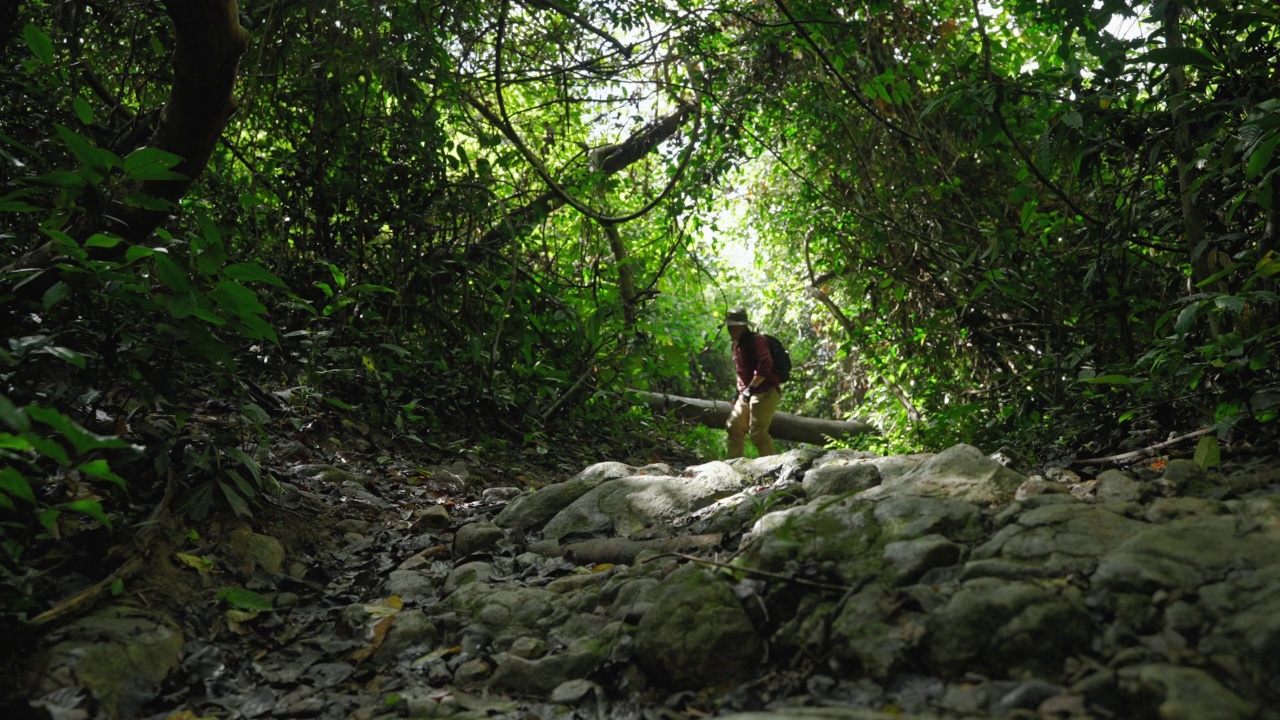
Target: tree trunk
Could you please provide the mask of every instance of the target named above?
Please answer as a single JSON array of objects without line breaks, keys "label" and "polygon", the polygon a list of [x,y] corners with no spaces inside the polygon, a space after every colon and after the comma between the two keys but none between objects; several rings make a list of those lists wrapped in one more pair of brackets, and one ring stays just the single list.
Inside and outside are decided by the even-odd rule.
[{"label": "tree trunk", "polygon": [[[1203,281],[1213,273],[1209,265],[1209,252],[1207,247],[1200,247],[1205,240],[1204,219],[1201,209],[1195,201],[1194,190],[1199,174],[1194,162],[1194,149],[1191,137],[1191,121],[1188,106],[1190,99],[1186,94],[1188,85],[1184,66],[1175,63],[1168,66],[1170,86],[1169,102],[1173,121],[1175,148],[1177,159],[1179,190],[1184,227],[1184,236],[1193,271],[1192,278],[1193,284]],[[1163,25],[1166,47],[1177,49],[1185,47],[1180,25],[1181,3],[1171,1],[1164,10]]]},{"label": "tree trunk", "polygon": [[[824,445],[834,438],[838,439],[863,434],[874,434],[879,431],[864,420],[846,421],[835,421],[810,418],[777,411],[770,427],[770,434],[774,439]],[[632,390],[628,390],[649,405],[652,411],[659,414],[669,414],[713,428],[725,428],[732,403]]]},{"label": "tree trunk", "polygon": [[[235,107],[232,93],[238,70],[239,59],[247,47],[248,35],[240,25],[237,0],[170,0],[164,4],[176,34],[172,86],[155,132],[148,145],[177,155],[184,159],[172,170],[185,176],[179,180],[150,180],[122,187],[113,195],[105,226],[73,228],[72,236],[81,238],[96,232],[113,233],[133,243],[144,241],[172,211],[146,209],[125,204],[130,194],[139,193],[176,205],[203,171]],[[60,254],[57,243],[49,242],[8,266],[6,270],[25,268],[49,268]],[[126,247],[116,246],[121,254]]]}]

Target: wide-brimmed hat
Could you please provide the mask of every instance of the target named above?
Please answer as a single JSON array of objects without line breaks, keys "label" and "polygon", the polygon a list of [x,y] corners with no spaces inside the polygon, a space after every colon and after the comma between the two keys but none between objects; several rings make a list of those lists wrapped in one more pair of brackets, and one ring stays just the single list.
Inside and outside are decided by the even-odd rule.
[{"label": "wide-brimmed hat", "polygon": [[749,324],[746,310],[742,308],[734,308],[727,312],[725,321],[727,326],[746,326]]}]

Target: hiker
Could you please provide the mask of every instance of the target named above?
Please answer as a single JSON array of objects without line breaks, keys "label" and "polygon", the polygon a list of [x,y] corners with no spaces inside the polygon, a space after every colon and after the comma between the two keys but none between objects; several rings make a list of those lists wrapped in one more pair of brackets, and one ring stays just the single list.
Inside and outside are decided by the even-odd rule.
[{"label": "hiker", "polygon": [[769,428],[781,397],[780,388],[781,381],[774,369],[774,360],[765,335],[751,331],[745,309],[736,308],[726,313],[726,325],[732,341],[732,352],[737,378],[738,393],[726,424],[728,434],[727,453],[729,458],[742,457],[745,445],[745,438],[748,434],[761,456],[773,455],[775,451]]}]

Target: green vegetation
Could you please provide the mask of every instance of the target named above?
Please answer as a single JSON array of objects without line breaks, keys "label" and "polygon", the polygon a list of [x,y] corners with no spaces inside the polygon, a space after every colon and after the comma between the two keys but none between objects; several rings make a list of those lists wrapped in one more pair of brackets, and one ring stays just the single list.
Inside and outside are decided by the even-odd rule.
[{"label": "green vegetation", "polygon": [[[1280,96],[1275,69],[1280,15],[1273,3],[938,2],[875,0],[843,7],[806,0],[649,2],[237,3],[231,0],[131,5],[8,1],[0,9],[0,35],[6,71],[0,83],[0,242],[6,261],[0,284],[0,561],[9,605],[18,607],[54,547],[69,534],[104,532],[126,507],[175,507],[198,519],[216,507],[244,515],[277,484],[261,460],[279,421],[303,444],[342,430],[375,438],[382,452],[447,452],[494,437],[541,453],[560,432],[600,439],[664,426],[627,407],[625,387],[726,399],[733,390],[722,311],[739,304],[790,347],[797,366],[785,410],[825,417],[869,416],[884,432],[858,444],[883,451],[1008,443],[1041,460],[1100,453],[1212,424],[1221,439],[1256,444],[1271,437],[1280,405],[1276,276],[1280,271]],[[701,431],[686,436],[705,453],[716,442]]]}]

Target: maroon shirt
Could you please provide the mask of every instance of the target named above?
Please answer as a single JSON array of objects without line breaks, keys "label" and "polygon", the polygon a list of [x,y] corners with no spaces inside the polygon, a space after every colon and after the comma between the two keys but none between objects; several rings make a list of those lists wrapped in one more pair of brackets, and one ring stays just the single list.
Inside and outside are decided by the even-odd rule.
[{"label": "maroon shirt", "polygon": [[[764,376],[764,381],[752,390],[752,394],[762,394],[782,384],[773,368],[773,359],[764,335],[753,332],[744,332],[737,342],[732,343],[732,351],[738,382],[738,390],[743,392],[756,376]],[[743,348],[745,343],[750,343],[751,347]]]}]

